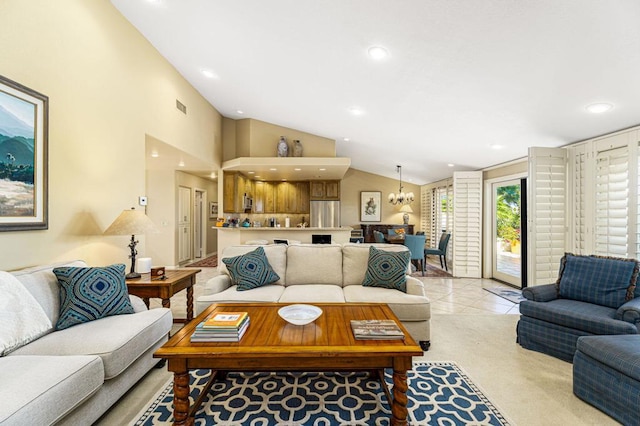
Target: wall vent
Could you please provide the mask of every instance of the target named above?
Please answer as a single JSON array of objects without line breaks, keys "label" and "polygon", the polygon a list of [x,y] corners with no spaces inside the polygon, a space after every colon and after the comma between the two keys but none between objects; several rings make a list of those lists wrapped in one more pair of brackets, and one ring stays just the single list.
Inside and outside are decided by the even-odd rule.
[{"label": "wall vent", "polygon": [[176,98],[176,105],[177,109],[184,113],[186,116],[187,112],[187,107],[178,100]]}]

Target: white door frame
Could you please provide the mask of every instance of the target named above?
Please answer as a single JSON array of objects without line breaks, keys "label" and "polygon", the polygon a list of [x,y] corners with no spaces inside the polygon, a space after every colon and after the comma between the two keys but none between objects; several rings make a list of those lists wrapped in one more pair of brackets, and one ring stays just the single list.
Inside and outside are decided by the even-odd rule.
[{"label": "white door frame", "polygon": [[[194,194],[193,201],[194,199],[193,220],[194,225],[193,228],[193,258],[204,258],[207,253],[207,228],[206,230],[207,222],[207,216],[208,212],[207,205],[207,191],[200,188],[193,188]],[[200,201],[200,206],[198,206],[198,201]],[[197,198],[199,194],[201,198]]]},{"label": "white door frame", "polygon": [[519,179],[528,178],[528,172],[524,172],[485,180],[484,183],[484,194],[483,198],[484,212],[483,234],[484,238],[483,251],[483,278],[490,278],[493,273],[493,262],[494,238],[493,189],[493,184],[503,182]]}]

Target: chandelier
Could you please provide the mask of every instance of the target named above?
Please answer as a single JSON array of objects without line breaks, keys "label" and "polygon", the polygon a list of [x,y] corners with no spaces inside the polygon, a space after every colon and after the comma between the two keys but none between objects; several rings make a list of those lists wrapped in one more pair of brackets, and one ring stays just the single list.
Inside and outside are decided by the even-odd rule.
[{"label": "chandelier", "polygon": [[413,192],[409,192],[405,194],[403,191],[402,180],[402,167],[399,165],[396,166],[398,172],[400,176],[399,181],[399,190],[397,194],[393,193],[389,193],[388,200],[390,204],[397,205],[407,205],[414,201],[414,196]]}]

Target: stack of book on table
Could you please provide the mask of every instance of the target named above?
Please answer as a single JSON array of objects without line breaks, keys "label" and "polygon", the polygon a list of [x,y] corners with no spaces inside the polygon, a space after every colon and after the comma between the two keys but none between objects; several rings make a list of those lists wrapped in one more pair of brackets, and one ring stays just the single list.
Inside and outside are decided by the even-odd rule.
[{"label": "stack of book on table", "polygon": [[197,325],[195,330],[191,337],[191,342],[236,342],[240,340],[249,326],[250,320],[247,312],[222,312],[215,314],[204,321]]},{"label": "stack of book on table", "polygon": [[389,340],[404,339],[404,334],[394,320],[351,320],[351,326],[355,338],[359,340]]}]

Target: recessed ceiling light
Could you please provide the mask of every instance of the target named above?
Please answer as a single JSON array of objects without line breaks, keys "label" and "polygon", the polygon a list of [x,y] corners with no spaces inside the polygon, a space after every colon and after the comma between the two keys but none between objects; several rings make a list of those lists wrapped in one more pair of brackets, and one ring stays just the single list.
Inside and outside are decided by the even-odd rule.
[{"label": "recessed ceiling light", "polygon": [[271,168],[268,170],[273,171],[277,171],[277,168]]},{"label": "recessed ceiling light", "polygon": [[294,168],[294,171],[301,171],[301,168]]},{"label": "recessed ceiling light", "polygon": [[244,114],[244,111],[239,109],[235,111],[237,112],[236,113],[241,115]]},{"label": "recessed ceiling light", "polygon": [[283,178],[282,181],[287,181],[287,179]]},{"label": "recessed ceiling light", "polygon": [[454,167],[454,164],[453,163],[449,163],[448,166],[449,167]]},{"label": "recessed ceiling light", "polygon": [[613,105],[608,103],[594,103],[587,106],[586,107],[587,111],[588,111],[595,114],[603,113],[613,108]]},{"label": "recessed ceiling light", "polygon": [[212,79],[217,79],[219,78],[217,74],[211,70],[207,69],[201,69],[201,73],[206,77]]},{"label": "recessed ceiling light", "polygon": [[184,161],[180,161],[178,164],[179,167],[185,167],[185,165]]},{"label": "recessed ceiling light", "polygon": [[155,158],[159,157],[159,153],[158,152],[154,150],[154,151],[151,152],[151,157]]},{"label": "recessed ceiling light", "polygon": [[347,142],[350,141],[350,138],[346,137],[342,139],[344,140],[343,141]]},{"label": "recessed ceiling light", "polygon": [[326,171],[326,168],[319,168],[320,171]]},{"label": "recessed ceiling light", "polygon": [[359,116],[364,114],[364,111],[358,107],[353,106],[355,107],[349,107],[349,112],[354,115]]},{"label": "recessed ceiling light", "polygon": [[386,59],[388,56],[388,51],[384,48],[380,46],[373,46],[368,49],[368,53],[371,58],[375,60],[380,61]]},{"label": "recessed ceiling light", "polygon": [[258,175],[253,176],[256,178],[260,178],[262,176]]},{"label": "recessed ceiling light", "polygon": [[499,144],[493,144],[489,145],[490,148],[495,150],[499,150],[503,148],[503,146]]},{"label": "recessed ceiling light", "polygon": [[211,178],[214,179],[216,178],[216,173],[214,172],[213,171],[210,175]]},{"label": "recessed ceiling light", "polygon": [[246,173],[251,174],[255,174],[255,172],[253,171],[249,171]]}]

